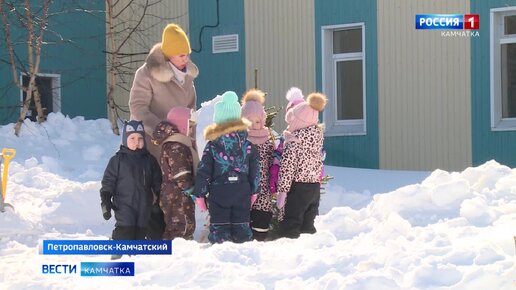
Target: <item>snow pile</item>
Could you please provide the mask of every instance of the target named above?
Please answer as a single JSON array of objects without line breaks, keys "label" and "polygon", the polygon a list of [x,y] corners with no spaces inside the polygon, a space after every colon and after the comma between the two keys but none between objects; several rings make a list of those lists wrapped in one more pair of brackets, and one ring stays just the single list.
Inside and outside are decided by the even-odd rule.
[{"label": "snow pile", "polygon": [[[17,155],[11,160],[6,200],[17,208],[15,212],[8,210],[0,216],[0,279],[3,289],[90,289],[98,287],[120,289],[376,289],[514,289],[516,271],[514,241],[516,218],[516,171],[493,161],[459,172],[434,171],[425,179],[426,174],[405,172],[327,167],[327,173],[336,177],[327,187],[321,201],[320,214],[316,220],[317,234],[303,235],[297,240],[282,239],[272,242],[227,243],[213,246],[180,239],[173,241],[173,256],[124,256],[121,261],[135,261],[136,273],[135,277],[82,277],[78,274],[46,275],[40,270],[43,264],[78,264],[89,261],[109,261],[109,256],[39,256],[38,244],[45,239],[107,239],[111,234],[115,220],[104,221],[101,214],[99,192],[101,176],[108,160],[120,144],[120,137],[112,135],[108,120],[87,121],[80,118],[70,119],[60,114],[50,114],[48,121],[41,125],[26,122],[20,137],[13,136],[12,125],[0,127],[1,146],[17,149]],[[204,104],[199,113],[198,139],[207,124],[211,123],[213,101]],[[205,215],[197,214],[196,238],[202,229]],[[204,148],[201,140],[198,148]]]}]

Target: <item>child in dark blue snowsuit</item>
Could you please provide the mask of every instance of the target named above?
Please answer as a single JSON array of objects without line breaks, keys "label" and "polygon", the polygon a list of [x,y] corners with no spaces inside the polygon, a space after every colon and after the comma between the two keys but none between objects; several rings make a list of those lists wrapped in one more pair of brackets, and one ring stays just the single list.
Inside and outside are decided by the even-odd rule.
[{"label": "child in dark blue snowsuit", "polygon": [[253,144],[247,140],[247,130],[250,125],[249,121],[240,117],[241,111],[237,95],[233,92],[227,92],[222,95],[222,101],[215,104],[213,120],[215,124],[208,126],[204,132],[204,136],[207,141],[198,169],[195,182],[194,194],[196,198],[196,203],[202,210],[206,210],[206,198],[209,206],[210,222],[208,239],[212,243],[221,243],[225,241],[232,241],[238,243],[252,240],[252,232],[249,224],[250,220],[251,195],[259,193],[260,172],[259,157],[257,150]]},{"label": "child in dark blue snowsuit", "polygon": [[101,203],[103,217],[108,221],[111,217],[111,210],[114,210],[116,222],[112,235],[112,240],[134,240],[145,239],[153,202],[157,201],[161,184],[161,170],[158,162],[145,147],[143,122],[132,120],[124,124],[122,136],[122,144],[119,150],[110,160],[105,170],[100,191]]}]

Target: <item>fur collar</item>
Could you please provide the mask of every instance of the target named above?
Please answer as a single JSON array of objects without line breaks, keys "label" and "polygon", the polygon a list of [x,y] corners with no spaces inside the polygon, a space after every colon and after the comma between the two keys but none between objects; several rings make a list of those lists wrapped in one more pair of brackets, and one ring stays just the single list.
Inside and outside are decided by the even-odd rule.
[{"label": "fur collar", "polygon": [[251,124],[251,122],[244,118],[241,119],[219,124],[212,124],[206,127],[204,131],[204,136],[207,141],[212,141],[225,134],[237,131],[246,131]]},{"label": "fur collar", "polygon": [[[169,82],[174,76],[174,72],[170,66],[169,61],[164,55],[161,50],[161,43],[156,43],[149,53],[145,61],[152,77],[161,82]],[[197,66],[191,61],[187,64],[187,76],[193,79],[197,77],[199,73]]]}]

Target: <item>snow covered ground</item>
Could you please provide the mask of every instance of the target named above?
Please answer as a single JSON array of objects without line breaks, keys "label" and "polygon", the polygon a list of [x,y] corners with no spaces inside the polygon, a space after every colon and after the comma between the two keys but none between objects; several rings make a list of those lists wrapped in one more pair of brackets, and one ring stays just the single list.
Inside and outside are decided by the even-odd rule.
[{"label": "snow covered ground", "polygon": [[[39,254],[38,244],[45,239],[109,239],[115,220],[104,221],[101,214],[99,192],[101,178],[108,159],[120,145],[120,137],[112,135],[108,120],[70,119],[60,114],[51,114],[43,125],[26,122],[20,137],[14,137],[12,124],[0,127],[0,148],[15,148],[18,152],[10,164],[6,201],[14,205],[17,211],[8,210],[0,216],[0,289],[7,289],[261,289],[516,289],[516,261],[513,237],[516,233],[516,171],[493,161],[459,172],[410,172],[326,167],[327,173],[334,177],[322,198],[320,213],[316,220],[317,234],[303,235],[298,240],[282,239],[272,242],[228,243],[210,246],[193,241],[174,240],[172,256],[124,256],[120,261],[135,261],[135,277],[82,277],[78,274],[46,275],[41,271],[42,264],[74,264],[109,261],[109,256],[52,256]],[[211,103],[202,108],[198,135],[211,118]],[[206,216],[198,212],[197,238]]]}]

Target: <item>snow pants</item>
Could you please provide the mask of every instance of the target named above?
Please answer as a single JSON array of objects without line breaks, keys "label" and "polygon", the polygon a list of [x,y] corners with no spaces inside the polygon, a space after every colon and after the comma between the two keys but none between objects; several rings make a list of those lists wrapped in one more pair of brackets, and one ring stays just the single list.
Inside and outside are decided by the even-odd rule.
[{"label": "snow pants", "polygon": [[290,190],[287,195],[287,201],[285,205],[285,214],[283,219],[279,225],[279,235],[283,237],[292,238],[298,238],[302,232],[312,234],[316,232],[314,221],[318,213],[320,197],[320,183],[305,183],[293,182]]},{"label": "snow pants", "polygon": [[143,208],[136,209],[127,205],[118,205],[114,210],[116,222],[112,235],[112,239],[117,240],[141,240],[146,238],[149,239],[161,239],[162,233],[162,228],[164,228],[163,215],[157,204],[147,209]]},{"label": "snow pants", "polygon": [[252,209],[250,214],[252,234],[253,234],[253,239],[260,241],[264,241],[268,233],[272,218],[272,212]]},{"label": "snow pants", "polygon": [[164,216],[163,212],[157,203],[152,206],[151,213],[147,227],[146,234],[147,239],[150,240],[161,240],[163,237],[163,235],[165,228]]},{"label": "snow pants", "polygon": [[115,226],[115,228],[112,233],[112,239],[115,240],[141,240],[145,239],[146,235],[146,228],[135,226]]},{"label": "snow pants", "polygon": [[210,218],[210,223],[208,239],[212,243],[221,243],[225,241],[231,241],[237,243],[243,243],[252,239],[252,234],[250,226],[250,185],[242,183],[237,185],[233,184],[223,185],[219,185],[212,189],[208,198],[208,203]]},{"label": "snow pants", "polygon": [[181,192],[176,191],[165,194],[163,192],[160,198],[160,204],[162,211],[163,209],[165,226],[163,235],[163,239],[172,240],[178,237],[193,241],[193,235],[196,227],[195,214],[195,206],[192,199]]}]

